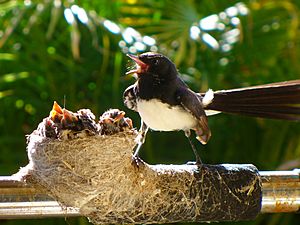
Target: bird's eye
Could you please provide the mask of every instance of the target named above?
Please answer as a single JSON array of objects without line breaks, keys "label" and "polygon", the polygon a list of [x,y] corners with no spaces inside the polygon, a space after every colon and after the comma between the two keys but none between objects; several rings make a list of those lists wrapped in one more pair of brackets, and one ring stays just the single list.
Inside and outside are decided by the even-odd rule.
[{"label": "bird's eye", "polygon": [[158,65],[159,64],[159,60],[157,59],[155,59],[154,62],[155,65]]}]

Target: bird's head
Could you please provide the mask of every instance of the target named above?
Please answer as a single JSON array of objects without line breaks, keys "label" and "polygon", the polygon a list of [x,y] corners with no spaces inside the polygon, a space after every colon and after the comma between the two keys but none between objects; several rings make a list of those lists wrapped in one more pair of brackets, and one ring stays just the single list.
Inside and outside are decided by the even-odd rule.
[{"label": "bird's head", "polygon": [[177,71],[175,66],[170,59],[163,55],[158,53],[148,52],[136,56],[130,54],[126,55],[131,58],[136,64],[136,68],[127,72],[126,74],[132,74],[137,75],[138,79],[139,78],[145,75],[146,76],[150,74],[157,76],[161,79],[171,79],[176,77],[177,75]]}]

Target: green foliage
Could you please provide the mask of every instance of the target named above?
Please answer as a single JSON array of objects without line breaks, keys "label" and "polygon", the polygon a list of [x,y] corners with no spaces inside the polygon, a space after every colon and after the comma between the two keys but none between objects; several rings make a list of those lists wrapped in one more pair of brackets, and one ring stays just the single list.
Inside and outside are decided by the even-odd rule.
[{"label": "green foliage", "polygon": [[[122,0],[116,1],[46,1],[37,2],[25,1],[0,1],[0,160],[0,175],[10,175],[27,163],[25,135],[31,133],[43,117],[47,116],[55,99],[72,111],[81,108],[91,108],[96,115],[100,115],[104,110],[115,107],[125,110],[127,114],[134,119],[135,126],[139,126],[139,117],[124,107],[122,101],[122,91],[135,80],[125,77],[126,67],[130,66],[124,52],[140,50],[131,47],[135,44],[126,42],[124,33],[127,27],[132,27],[142,35],[136,36],[134,41],[140,43],[143,36],[153,37],[157,41],[153,46],[146,45],[144,51],[157,50],[173,59],[185,79],[193,90],[205,91],[209,88],[216,90],[295,79],[300,79],[299,52],[300,54],[299,35],[300,2],[295,0],[284,0],[244,1],[242,7],[238,1],[213,1],[209,0],[195,1]],[[225,115],[218,115],[208,119],[214,136],[207,146],[199,146],[203,160],[208,163],[253,163],[261,170],[273,170],[297,159],[298,163],[293,167],[299,167],[300,153],[300,129],[297,123],[257,119]],[[150,163],[184,163],[194,158],[188,143],[182,132],[164,133],[150,132],[142,152],[143,158]],[[297,221],[297,216],[285,215],[263,215],[250,224],[288,224]],[[64,12],[75,5],[82,7],[88,18],[88,23],[73,12],[73,22],[68,23]],[[219,28],[206,30],[199,26],[199,20],[212,15],[218,20]],[[105,21],[115,22],[121,32],[114,32],[105,25]],[[200,31],[199,37],[191,38],[190,29],[192,25]],[[47,223],[65,224],[69,221],[47,219]],[[87,224],[85,219],[71,220],[70,224]],[[232,15],[238,7],[249,10]],[[211,42],[205,40],[205,35],[213,38]],[[41,221],[27,221],[27,223],[38,223]],[[10,220],[7,224],[18,223]]]}]

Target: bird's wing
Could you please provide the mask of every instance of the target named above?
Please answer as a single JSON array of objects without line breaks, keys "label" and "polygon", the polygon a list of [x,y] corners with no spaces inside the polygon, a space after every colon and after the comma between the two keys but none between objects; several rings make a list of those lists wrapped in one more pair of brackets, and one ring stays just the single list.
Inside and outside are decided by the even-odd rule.
[{"label": "bird's wing", "polygon": [[132,110],[137,111],[137,102],[136,89],[135,91],[136,87],[136,84],[134,84],[130,86],[124,91],[123,96],[123,101],[126,107]]},{"label": "bird's wing", "polygon": [[185,88],[180,88],[176,93],[176,98],[178,102],[184,109],[190,113],[198,120],[198,124],[197,125],[194,129],[196,133],[197,137],[197,138],[202,144],[206,144],[211,136],[211,132],[209,128],[207,118],[201,102],[195,93],[189,89]]}]

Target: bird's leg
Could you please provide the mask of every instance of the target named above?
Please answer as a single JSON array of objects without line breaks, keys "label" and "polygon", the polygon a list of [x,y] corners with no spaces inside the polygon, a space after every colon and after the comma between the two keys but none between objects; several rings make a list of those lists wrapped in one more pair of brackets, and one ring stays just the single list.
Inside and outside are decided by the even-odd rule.
[{"label": "bird's leg", "polygon": [[136,148],[134,153],[133,155],[134,157],[138,156],[139,151],[142,145],[145,141],[146,135],[148,131],[149,127],[141,120],[141,125],[138,136],[137,136],[136,140],[138,144],[137,148]]},{"label": "bird's leg", "polygon": [[191,137],[190,139],[191,134],[190,130],[185,130],[184,133],[185,131],[185,135],[188,139],[193,151],[196,158],[196,164],[197,166],[201,166],[202,165],[202,161],[193,143],[192,142]]},{"label": "bird's leg", "polygon": [[142,146],[145,141],[147,132],[148,132],[149,128],[143,121],[142,119],[141,121],[141,125],[138,136],[137,136],[136,140],[138,145],[137,146],[132,157],[132,162],[138,167],[139,167],[139,163],[143,163],[143,161],[139,158],[138,154]]}]

